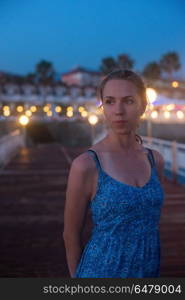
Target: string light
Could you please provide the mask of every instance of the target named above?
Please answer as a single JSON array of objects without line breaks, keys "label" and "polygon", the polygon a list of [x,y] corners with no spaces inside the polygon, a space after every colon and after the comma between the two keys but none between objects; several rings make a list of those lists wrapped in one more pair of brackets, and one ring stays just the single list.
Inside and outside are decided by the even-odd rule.
[{"label": "string light", "polygon": [[50,111],[47,111],[47,116],[50,116],[48,117],[52,116],[52,111],[48,110]]},{"label": "string light", "polygon": [[56,112],[58,113],[62,111],[62,108],[60,106],[56,106],[55,109]]},{"label": "string light", "polygon": [[88,115],[87,110],[86,112],[85,110],[81,112],[81,116],[83,117],[87,117]]},{"label": "string light", "polygon": [[158,117],[158,112],[155,110],[151,112],[151,117],[154,119]]},{"label": "string light", "polygon": [[16,109],[17,111],[18,112],[23,112],[24,109],[23,106],[19,105],[19,107],[18,105]]},{"label": "string light", "polygon": [[81,112],[85,110],[86,109],[82,106],[79,106],[78,109],[79,112]]},{"label": "string light", "polygon": [[30,110],[26,110],[25,112],[25,116],[26,115],[29,117],[31,117],[32,113]]},{"label": "string light", "polygon": [[89,123],[93,125],[95,125],[98,121],[98,117],[95,115],[90,115],[88,119]]},{"label": "string light", "polygon": [[171,85],[173,85],[171,86],[175,88],[179,87],[179,83],[177,81],[173,81]]},{"label": "string light", "polygon": [[146,91],[146,95],[149,101],[149,106],[151,104],[156,100],[157,96],[157,92],[152,88],[147,88]]},{"label": "string light", "polygon": [[164,111],[164,117],[168,119],[169,117],[170,119],[170,112],[168,111]]},{"label": "string light", "polygon": [[68,117],[72,117],[73,115],[73,111],[72,110],[68,110],[66,113],[66,114]]},{"label": "string light", "polygon": [[182,119],[184,118],[184,113],[181,111],[179,110],[176,112],[177,118]]},{"label": "string light", "polygon": [[31,106],[30,109],[31,112],[36,112],[37,111],[37,107],[35,106]]},{"label": "string light", "polygon": [[20,124],[24,126],[28,124],[29,120],[29,118],[25,115],[21,115],[19,118],[19,120]]}]

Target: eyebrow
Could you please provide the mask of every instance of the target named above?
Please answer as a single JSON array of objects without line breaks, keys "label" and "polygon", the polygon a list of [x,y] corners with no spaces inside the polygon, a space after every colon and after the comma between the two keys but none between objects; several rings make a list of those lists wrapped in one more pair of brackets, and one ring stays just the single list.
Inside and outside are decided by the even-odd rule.
[{"label": "eyebrow", "polygon": [[[120,98],[123,99],[130,97],[135,97],[132,95],[127,95],[127,96]],[[116,97],[110,96],[106,96],[103,98],[107,98],[114,99]]]}]

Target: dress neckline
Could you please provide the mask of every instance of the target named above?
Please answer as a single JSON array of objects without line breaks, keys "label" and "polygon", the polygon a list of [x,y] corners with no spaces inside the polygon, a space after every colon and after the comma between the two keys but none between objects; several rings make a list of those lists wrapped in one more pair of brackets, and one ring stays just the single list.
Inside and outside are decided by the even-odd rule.
[{"label": "dress neckline", "polygon": [[127,187],[135,189],[143,189],[151,182],[153,174],[153,167],[151,167],[150,176],[147,182],[142,186],[134,186],[121,181],[116,179],[110,175],[102,169],[100,170],[102,173],[113,181],[121,185],[127,186]]},{"label": "dress neckline", "polygon": [[95,150],[93,149],[88,149],[94,151],[98,159],[98,161],[100,165],[100,169],[99,169],[103,174],[114,182],[115,182],[121,185],[126,186],[130,188],[138,190],[138,189],[141,190],[147,187],[150,183],[152,179],[154,166],[153,164],[152,166],[149,156],[150,155],[149,152],[148,148],[144,148],[147,149],[147,156],[150,163],[150,167],[151,171],[150,172],[150,176],[146,183],[142,186],[135,186],[128,184],[113,177],[111,175],[104,171],[104,169],[102,168],[100,163],[99,160],[98,156]]}]

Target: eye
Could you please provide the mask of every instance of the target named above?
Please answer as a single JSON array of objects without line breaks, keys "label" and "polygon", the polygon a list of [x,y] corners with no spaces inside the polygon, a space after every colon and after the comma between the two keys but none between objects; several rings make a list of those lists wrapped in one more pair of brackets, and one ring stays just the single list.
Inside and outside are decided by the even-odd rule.
[{"label": "eye", "polygon": [[131,97],[130,97],[126,99],[126,102],[129,103],[133,103],[134,101],[135,100]]},{"label": "eye", "polygon": [[112,99],[108,99],[104,102],[110,104],[113,100]]}]

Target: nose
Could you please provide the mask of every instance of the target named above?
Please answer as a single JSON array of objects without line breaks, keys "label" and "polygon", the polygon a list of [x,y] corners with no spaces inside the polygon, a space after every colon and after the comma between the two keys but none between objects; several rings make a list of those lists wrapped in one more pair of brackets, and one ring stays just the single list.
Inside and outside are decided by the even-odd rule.
[{"label": "nose", "polygon": [[115,106],[115,114],[118,115],[124,115],[126,112],[125,107],[123,103],[119,103],[119,101]]}]

